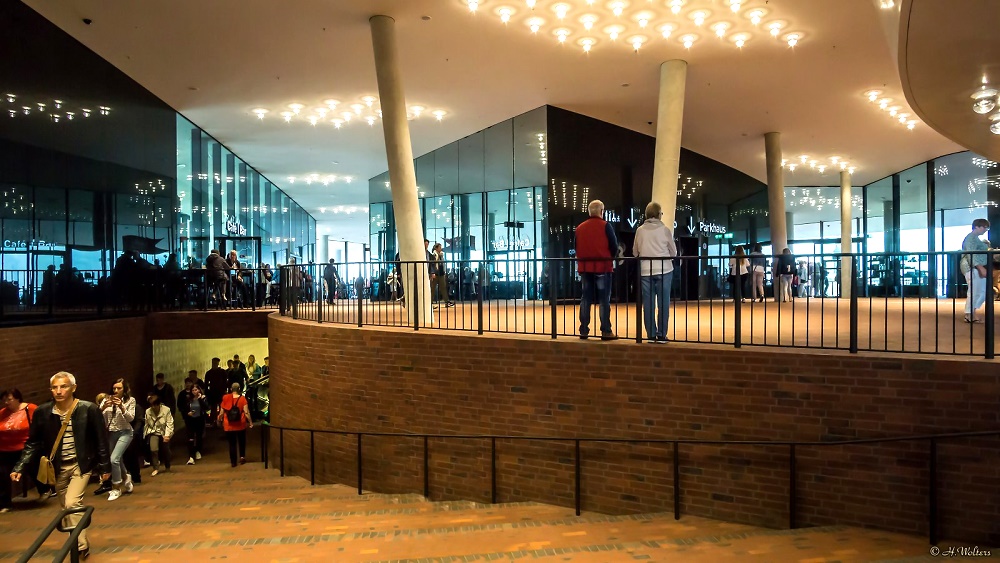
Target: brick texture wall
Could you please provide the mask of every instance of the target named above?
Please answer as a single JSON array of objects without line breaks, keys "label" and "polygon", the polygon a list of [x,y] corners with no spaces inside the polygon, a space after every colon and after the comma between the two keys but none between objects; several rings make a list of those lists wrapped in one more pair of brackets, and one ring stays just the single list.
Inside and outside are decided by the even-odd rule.
[{"label": "brick texture wall", "polygon": [[[995,363],[967,359],[864,355],[682,345],[657,346],[591,341],[493,337],[395,329],[365,329],[298,322],[272,315],[269,319],[272,425],[347,431],[590,437],[644,439],[820,441],[998,429],[998,371]],[[928,531],[928,443],[797,448],[797,523],[801,526],[845,524],[924,534]],[[789,525],[789,447],[734,444],[730,446],[682,445],[679,453],[681,513],[778,528]],[[673,453],[670,445],[585,443],[581,446],[582,502],[583,510],[616,513],[670,511],[673,506]],[[1000,544],[1000,438],[943,441],[939,446],[940,533],[943,538]],[[497,501],[507,502],[531,500],[569,506],[574,504],[574,446],[567,442],[497,440]],[[491,500],[491,442],[481,439],[429,440],[430,498]],[[423,441],[411,438],[369,437],[363,440],[364,487],[379,492],[423,492]],[[316,469],[318,482],[357,483],[355,436],[316,435]],[[309,434],[285,432],[285,471],[309,477]],[[272,436],[272,462],[278,463],[277,431]]]},{"label": "brick texture wall", "polygon": [[152,384],[150,372],[152,368],[151,347],[144,316],[83,322],[62,323],[0,329],[0,339],[4,344],[0,357],[0,389],[18,387],[26,400],[38,404],[52,399],[48,390],[49,378],[58,371],[67,371],[74,374],[78,383],[77,396],[82,399],[93,401],[98,392],[107,392],[115,378],[125,378],[133,389],[133,395],[144,393]]}]

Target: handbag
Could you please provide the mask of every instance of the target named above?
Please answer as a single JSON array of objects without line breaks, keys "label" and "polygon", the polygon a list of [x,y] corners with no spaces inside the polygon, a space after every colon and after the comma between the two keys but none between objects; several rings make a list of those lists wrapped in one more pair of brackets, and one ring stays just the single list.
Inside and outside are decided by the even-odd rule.
[{"label": "handbag", "polygon": [[40,459],[38,472],[36,478],[37,483],[55,486],[56,482],[56,475],[53,464],[51,460],[54,458],[77,405],[80,400],[75,400],[73,405],[64,420],[52,448],[50,456],[42,456]]}]

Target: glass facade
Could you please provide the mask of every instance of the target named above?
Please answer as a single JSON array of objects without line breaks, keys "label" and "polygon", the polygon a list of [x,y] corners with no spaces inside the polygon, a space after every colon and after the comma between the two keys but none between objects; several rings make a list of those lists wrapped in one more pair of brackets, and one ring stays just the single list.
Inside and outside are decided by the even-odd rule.
[{"label": "glass facade", "polygon": [[6,53],[18,53],[0,62],[0,83],[5,84],[0,103],[4,127],[0,128],[0,270],[22,274],[5,274],[6,282],[17,286],[22,299],[29,299],[42,281],[29,270],[79,270],[90,284],[113,268],[118,255],[132,250],[147,262],[164,264],[170,253],[177,253],[182,266],[186,261],[200,267],[210,247],[237,248],[249,265],[281,263],[293,255],[311,261],[315,251],[315,220],[266,179],[216,141],[106,61],[84,47],[22,3],[10,3],[0,18],[0,45]]}]

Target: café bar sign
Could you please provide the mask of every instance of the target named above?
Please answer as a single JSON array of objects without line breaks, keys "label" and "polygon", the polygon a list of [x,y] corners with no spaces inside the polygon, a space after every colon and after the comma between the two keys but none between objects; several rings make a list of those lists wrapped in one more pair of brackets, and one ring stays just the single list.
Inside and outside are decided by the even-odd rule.
[{"label": "caf\u00e9 bar sign", "polygon": [[239,236],[246,236],[246,230],[244,226],[240,224],[235,216],[227,217],[225,228],[227,233]]}]

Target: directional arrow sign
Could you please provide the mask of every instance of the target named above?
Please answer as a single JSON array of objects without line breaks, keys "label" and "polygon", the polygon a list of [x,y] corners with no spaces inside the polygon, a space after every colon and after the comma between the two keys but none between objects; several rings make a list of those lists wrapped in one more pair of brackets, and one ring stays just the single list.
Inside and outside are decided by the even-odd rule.
[{"label": "directional arrow sign", "polygon": [[630,219],[627,221],[631,228],[635,229],[635,228],[639,221],[635,218],[635,208],[631,208],[630,213]]},{"label": "directional arrow sign", "polygon": [[695,223],[695,219],[693,216],[689,216],[687,229],[689,230],[689,234],[694,235],[697,231],[697,229]]}]

